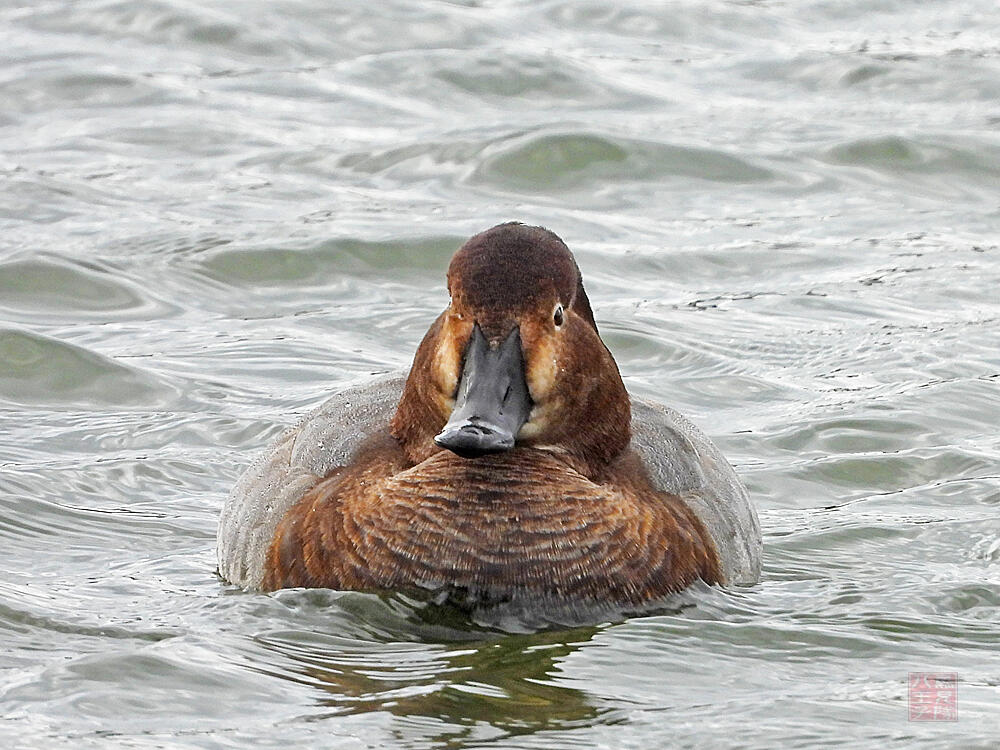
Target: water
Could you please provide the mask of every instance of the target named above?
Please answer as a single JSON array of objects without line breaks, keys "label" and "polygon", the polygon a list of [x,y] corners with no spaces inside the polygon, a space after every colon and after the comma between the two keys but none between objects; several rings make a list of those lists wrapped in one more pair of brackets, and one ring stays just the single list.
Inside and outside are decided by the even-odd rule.
[{"label": "water", "polygon": [[[994,748],[1000,733],[1000,567],[998,384],[1000,373],[1000,15],[994,2],[488,2],[478,3],[82,1],[0,5],[0,153],[0,570],[0,739],[10,748],[485,747]],[[750,590],[694,589],[665,614],[568,631],[505,635],[403,600],[319,591],[245,595],[215,578],[215,525],[224,496],[250,458],[287,425],[338,387],[407,363],[423,331],[444,303],[443,268],[468,235],[509,218],[550,226],[576,251],[604,335],[634,393],[672,403],[712,435],[751,487],[765,532],[765,579]],[[908,672],[958,673],[956,722],[907,722]]]}]

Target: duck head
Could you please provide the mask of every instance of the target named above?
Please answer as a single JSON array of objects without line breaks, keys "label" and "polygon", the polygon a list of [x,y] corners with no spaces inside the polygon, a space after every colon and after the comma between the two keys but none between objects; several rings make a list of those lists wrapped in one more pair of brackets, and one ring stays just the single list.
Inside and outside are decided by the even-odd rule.
[{"label": "duck head", "polygon": [[390,430],[414,463],[444,449],[471,460],[524,445],[563,454],[578,471],[593,476],[629,444],[630,403],[616,364],[600,338],[576,262],[561,238],[546,229],[508,222],[469,238],[453,257],[447,275],[451,304],[435,321],[419,346]]}]

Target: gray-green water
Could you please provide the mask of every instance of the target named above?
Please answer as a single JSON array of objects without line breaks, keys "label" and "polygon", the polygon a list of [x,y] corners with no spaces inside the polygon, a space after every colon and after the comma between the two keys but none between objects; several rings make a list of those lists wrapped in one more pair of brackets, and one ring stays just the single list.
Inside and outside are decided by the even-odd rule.
[{"label": "gray-green water", "polygon": [[[995,748],[1000,736],[1000,437],[1000,13],[994,1],[694,2],[220,2],[82,0],[0,4],[0,581],[0,744],[8,748],[485,747]],[[408,362],[418,339],[444,302],[443,267],[466,236],[509,218],[550,226],[576,251],[603,331],[633,392],[672,403],[713,436],[750,485],[765,531],[765,580],[749,590],[695,589],[669,614],[574,630],[505,636],[432,615],[409,602],[319,591],[244,595],[215,578],[214,527],[225,494],[254,453],[333,389]],[[908,672],[957,672],[957,721],[908,722]]]}]

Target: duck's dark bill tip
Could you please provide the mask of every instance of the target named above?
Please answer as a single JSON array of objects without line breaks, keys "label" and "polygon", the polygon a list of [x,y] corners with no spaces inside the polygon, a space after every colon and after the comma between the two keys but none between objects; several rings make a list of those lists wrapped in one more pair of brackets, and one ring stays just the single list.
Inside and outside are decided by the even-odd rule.
[{"label": "duck's dark bill tip", "polygon": [[447,427],[433,439],[438,446],[451,451],[464,458],[475,458],[486,454],[502,452],[513,448],[515,441],[514,436],[487,426],[476,424],[466,424],[461,426]]}]

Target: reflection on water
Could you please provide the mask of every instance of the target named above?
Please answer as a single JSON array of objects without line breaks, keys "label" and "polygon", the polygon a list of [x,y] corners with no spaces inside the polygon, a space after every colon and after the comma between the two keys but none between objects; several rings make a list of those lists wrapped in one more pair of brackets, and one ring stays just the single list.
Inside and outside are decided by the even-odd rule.
[{"label": "reflection on water", "polygon": [[[302,688],[302,701],[316,709],[310,716],[336,726],[346,716],[399,717],[392,731],[409,742],[450,741],[459,746],[486,738],[538,738],[543,744],[550,731],[607,727],[619,724],[630,706],[642,705],[643,682],[659,682],[682,703],[691,699],[692,678],[701,673],[714,685],[713,668],[695,669],[684,659],[668,668],[642,662],[650,657],[672,659],[689,649],[707,646],[708,653],[729,641],[745,641],[747,646],[769,642],[753,621],[755,605],[717,589],[703,586],[674,598],[670,611],[632,621],[636,628],[609,627],[556,628],[530,633],[512,634],[473,624],[465,612],[420,602],[405,597],[288,589],[266,597],[235,595],[239,607],[254,605],[254,621],[267,626],[236,649],[251,670]],[[579,676],[590,671],[617,686],[611,694],[603,694],[590,679]],[[816,633],[814,652],[823,655],[830,638]],[[725,628],[740,622],[747,622],[745,634],[737,637]],[[658,627],[664,640],[648,637]],[[629,658],[612,652],[623,647]]]},{"label": "reflection on water", "polygon": [[559,661],[588,641],[595,629],[580,629],[569,631],[549,631],[437,646],[400,643],[389,645],[358,643],[353,648],[333,643],[328,651],[312,637],[301,642],[302,633],[280,633],[258,636],[255,642],[293,664],[295,675],[283,674],[321,688],[329,695],[320,702],[338,713],[360,713],[385,710],[402,717],[429,717],[460,727],[489,722],[496,730],[513,735],[593,723],[603,712],[591,705],[585,692],[559,684]]},{"label": "reflection on water", "polygon": [[[998,636],[1000,301],[997,104],[1000,99],[1000,21],[993,0],[946,4],[871,2],[437,2],[218,2],[83,0],[2,7],[5,59],[0,116],[0,621],[4,747],[440,747],[994,747],[1000,673],[990,657]],[[673,404],[714,437],[752,489],[765,533],[765,580],[749,590],[698,589],[672,608],[591,628],[513,632],[513,619],[482,622],[400,598],[324,592],[238,593],[215,577],[215,528],[223,497],[255,453],[334,389],[407,364],[418,341],[447,300],[444,272],[450,253],[470,234],[511,218],[550,226],[576,251],[600,325],[633,394]],[[958,672],[956,723],[905,722],[908,672]]]},{"label": "reflection on water", "polygon": [[590,644],[599,627],[549,629],[531,633],[512,634],[472,624],[467,614],[452,607],[418,602],[400,595],[378,597],[366,594],[287,590],[273,596],[307,618],[324,618],[326,627],[319,629],[268,630],[253,636],[254,669],[312,689],[310,702],[322,708],[316,716],[328,720],[348,714],[387,713],[407,720],[407,726],[427,719],[439,727],[439,732],[421,736],[427,741],[462,747],[462,740],[479,740],[486,725],[493,739],[598,724],[614,720],[617,711],[592,699],[585,690],[569,685],[562,677],[565,658]]}]

